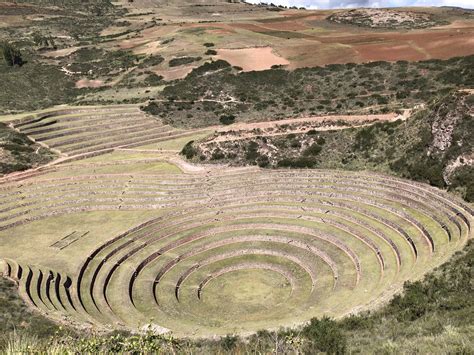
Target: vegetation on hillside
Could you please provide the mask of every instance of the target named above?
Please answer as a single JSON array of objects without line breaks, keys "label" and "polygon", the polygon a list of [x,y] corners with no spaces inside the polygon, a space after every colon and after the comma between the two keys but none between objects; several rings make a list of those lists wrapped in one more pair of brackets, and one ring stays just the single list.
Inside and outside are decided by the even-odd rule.
[{"label": "vegetation on hillside", "polygon": [[427,182],[437,187],[454,189],[468,201],[473,201],[474,191],[474,170],[472,164],[474,125],[474,95],[463,92],[456,92],[434,100],[426,109],[421,109],[405,122],[401,121],[379,123],[361,128],[327,131],[312,130],[302,134],[292,134],[276,136],[260,136],[234,141],[216,140],[212,137],[185,147],[183,155],[196,161],[226,162],[236,165],[258,165],[262,167],[329,168],[356,170],[372,170],[392,173],[410,179]]},{"label": "vegetation on hillside", "polygon": [[221,60],[205,64],[193,70],[185,79],[174,82],[164,89],[162,95],[145,107],[145,110],[162,118],[168,123],[176,126],[193,127],[201,127],[219,124],[219,118],[224,114],[236,116],[236,121],[257,121],[314,115],[387,112],[407,108],[430,101],[433,97],[447,93],[452,89],[469,87],[474,79],[474,56],[444,60],[431,60],[419,62],[375,62],[363,64],[336,64],[323,67],[305,68],[289,71],[278,68],[256,72],[242,72]]},{"label": "vegetation on hillside", "polygon": [[[0,114],[43,108],[59,104],[88,102],[83,94],[105,92],[105,87],[79,88],[78,80],[93,80],[111,90],[154,87],[165,88],[144,110],[162,118],[165,123],[180,127],[204,127],[212,125],[231,125],[236,122],[264,120],[327,114],[384,113],[431,103],[407,121],[379,123],[362,128],[268,136],[262,135],[236,141],[216,141],[208,140],[189,142],[181,152],[186,158],[199,162],[212,162],[285,168],[327,168],[382,171],[454,191],[474,203],[473,126],[474,95],[457,90],[471,87],[474,80],[474,56],[410,63],[406,61],[335,65],[286,71],[279,67],[259,72],[245,72],[222,60],[212,61],[193,70],[185,79],[168,82],[150,68],[165,62],[170,68],[200,62],[202,57],[183,56],[169,60],[159,55],[141,56],[112,46],[107,41],[140,30],[118,25],[117,20],[124,11],[107,0],[17,0],[16,3],[36,5],[10,8],[11,16],[23,16],[24,24],[0,29]],[[192,354],[259,353],[446,353],[467,354],[473,352],[472,328],[474,319],[474,242],[470,240],[463,251],[419,281],[406,283],[402,292],[380,309],[338,320],[328,318],[314,319],[297,329],[263,330],[244,339],[233,334],[217,339],[176,339],[172,334],[158,335],[149,330],[139,334],[116,332],[107,335],[86,333],[56,324],[29,309],[18,295],[17,284],[0,277],[0,352],[9,353],[187,353]],[[0,122],[0,175],[32,168],[50,161],[56,157],[51,151],[8,126]],[[155,132],[141,128],[130,135],[141,144]],[[125,99],[104,98],[102,102],[119,103],[144,100],[132,94]],[[125,28],[123,32],[100,36],[101,31],[112,25]],[[275,37],[302,36],[299,32],[273,31]],[[205,55],[215,55],[214,43],[205,43]],[[56,55],[48,52],[73,48],[70,53]],[[42,20],[25,22],[27,17],[36,17]],[[142,27],[157,25],[155,19]],[[107,145],[119,140],[111,136]],[[88,101],[100,100],[98,95]]]},{"label": "vegetation on hillside", "polygon": [[78,353],[93,352],[124,352],[139,353],[168,352],[188,354],[253,353],[309,353],[325,352],[329,354],[360,353],[378,354],[383,353],[446,353],[467,354],[472,352],[474,344],[471,334],[474,320],[474,241],[470,240],[462,251],[455,254],[450,261],[426,275],[423,280],[405,284],[403,292],[379,310],[351,316],[338,321],[327,318],[313,319],[304,327],[292,330],[284,329],[277,331],[260,331],[244,340],[237,336],[229,335],[218,340],[180,340],[168,335],[155,335],[150,331],[140,335],[132,335],[124,333],[115,333],[106,336],[76,333],[66,328],[56,326],[35,314],[31,314],[20,300],[12,283],[0,278],[0,308],[2,316],[1,329],[4,335],[1,339],[0,348],[4,352],[45,352],[49,351]]},{"label": "vegetation on hillside", "polygon": [[50,151],[44,147],[31,141],[26,135],[19,133],[2,123],[0,123],[0,175],[18,171],[26,170],[51,161],[56,156]]},{"label": "vegetation on hillside", "polygon": [[[71,75],[75,71],[68,67],[69,62],[62,60],[55,60],[43,55],[43,51],[74,47],[94,45],[100,39],[99,33],[113,22],[123,11],[108,0],[93,0],[85,2],[66,0],[43,1],[39,0],[21,0],[17,4],[25,4],[34,6],[14,6],[5,8],[6,16],[16,16],[33,15],[40,16],[42,20],[0,28],[0,43],[2,41],[0,57],[0,113],[7,113],[31,110],[48,107],[53,105],[73,102],[80,94],[84,93],[84,89],[80,90],[74,86],[79,77]],[[122,64],[101,53],[101,59],[108,60],[107,65]],[[85,68],[84,58],[76,58],[81,68]],[[95,69],[102,64],[97,63],[89,69]],[[122,51],[118,51],[119,58]],[[87,53],[87,48],[82,51]]]}]

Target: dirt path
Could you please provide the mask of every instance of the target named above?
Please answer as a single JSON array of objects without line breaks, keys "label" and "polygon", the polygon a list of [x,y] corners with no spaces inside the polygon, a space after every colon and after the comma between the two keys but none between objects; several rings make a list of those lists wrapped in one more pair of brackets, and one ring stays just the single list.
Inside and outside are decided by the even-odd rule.
[{"label": "dirt path", "polygon": [[340,115],[318,116],[312,116],[274,121],[269,121],[253,123],[239,123],[219,128],[217,132],[225,132],[239,130],[266,129],[284,125],[298,124],[316,122],[335,122],[342,121],[350,123],[377,121],[394,121],[398,119],[405,120],[409,115],[406,109],[404,114],[399,115],[395,113],[366,115]]},{"label": "dirt path", "polygon": [[405,120],[411,115],[411,110],[406,110],[401,114],[392,113],[386,114],[362,115],[343,115],[321,116],[313,116],[275,121],[270,121],[254,123],[239,123],[230,125],[225,127],[215,127],[216,134],[206,143],[212,142],[233,141],[251,138],[259,136],[279,136],[294,133],[296,134],[305,133],[311,130],[324,131],[341,130],[351,128],[358,128],[368,126],[380,122],[392,122],[399,119]]}]

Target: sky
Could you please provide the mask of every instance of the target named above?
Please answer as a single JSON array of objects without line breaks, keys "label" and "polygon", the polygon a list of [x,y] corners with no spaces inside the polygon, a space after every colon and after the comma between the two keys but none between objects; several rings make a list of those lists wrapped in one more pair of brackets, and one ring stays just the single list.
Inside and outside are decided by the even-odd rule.
[{"label": "sky", "polygon": [[247,0],[247,2],[254,3],[266,2],[267,3],[273,3],[279,5],[305,7],[315,9],[340,8],[367,7],[389,7],[412,6],[455,6],[467,8],[474,8],[474,0]]}]

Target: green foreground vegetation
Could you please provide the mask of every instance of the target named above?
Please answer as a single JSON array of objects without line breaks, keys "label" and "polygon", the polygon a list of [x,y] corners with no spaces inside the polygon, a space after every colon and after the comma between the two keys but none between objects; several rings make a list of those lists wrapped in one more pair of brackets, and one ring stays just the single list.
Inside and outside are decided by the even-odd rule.
[{"label": "green foreground vegetation", "polygon": [[176,339],[169,335],[159,336],[149,332],[139,335],[116,333],[105,335],[86,334],[56,325],[36,314],[30,312],[18,296],[13,283],[4,279],[0,281],[0,306],[2,318],[0,325],[3,335],[0,345],[3,352],[11,353],[26,352],[75,353],[93,352],[111,353],[115,352],[148,353],[156,352],[192,354],[201,353],[314,353],[318,352],[337,353],[411,354],[424,353],[469,354],[474,350],[474,344],[472,336],[474,316],[474,241],[470,240],[462,251],[455,254],[450,261],[426,275],[423,280],[405,284],[403,292],[395,297],[385,306],[379,310],[336,320],[327,318],[315,319],[301,329],[258,332],[246,338],[229,335],[218,340],[196,340]]}]

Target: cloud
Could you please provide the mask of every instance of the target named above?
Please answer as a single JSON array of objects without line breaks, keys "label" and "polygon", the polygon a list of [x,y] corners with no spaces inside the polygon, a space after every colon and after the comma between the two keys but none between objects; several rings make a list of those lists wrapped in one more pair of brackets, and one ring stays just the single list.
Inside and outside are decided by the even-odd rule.
[{"label": "cloud", "polygon": [[384,7],[419,6],[456,6],[466,8],[474,8],[474,2],[471,0],[265,0],[267,1],[259,0],[246,0],[251,3],[261,3],[259,2],[273,3],[277,5],[291,6],[304,7],[312,9],[344,8],[365,7]]}]

